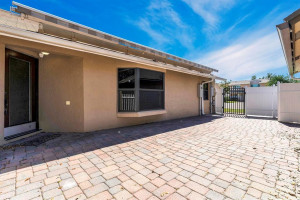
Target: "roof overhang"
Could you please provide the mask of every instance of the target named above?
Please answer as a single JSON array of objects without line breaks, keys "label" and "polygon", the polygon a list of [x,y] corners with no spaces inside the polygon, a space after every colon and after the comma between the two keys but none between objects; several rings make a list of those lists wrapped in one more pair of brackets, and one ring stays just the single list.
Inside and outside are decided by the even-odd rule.
[{"label": "roof overhang", "polygon": [[216,76],[214,76],[214,78],[215,80],[226,81],[227,79]]},{"label": "roof overhang", "polygon": [[11,38],[20,39],[25,41],[34,42],[41,44],[49,45],[61,48],[69,49],[71,50],[88,53],[117,59],[132,62],[149,66],[168,70],[202,77],[216,79],[222,79],[218,77],[210,74],[209,74],[187,69],[183,67],[173,65],[159,62],[155,62],[152,60],[132,55],[128,55],[124,53],[110,50],[91,45],[85,44],[80,43],[67,40],[37,33],[28,31],[18,28],[16,28],[0,25],[0,36],[10,37]]},{"label": "roof overhang", "polygon": [[282,47],[285,58],[288,68],[289,73],[292,77],[296,72],[293,60],[293,56],[292,51],[293,53],[292,45],[293,47],[293,42],[291,39],[291,33],[290,29],[289,24],[290,23],[286,22],[276,26]]},{"label": "roof overhang", "polygon": [[27,15],[28,19],[36,21],[46,26],[50,26],[55,27],[60,29],[60,31],[52,31],[52,34],[58,33],[62,30],[67,31],[71,31],[69,32],[91,37],[88,41],[91,41],[94,39],[101,40],[103,45],[104,42],[111,43],[105,47],[111,46],[118,47],[113,50],[123,51],[124,52],[130,49],[132,54],[141,56],[146,58],[146,54],[152,55],[152,59],[164,62],[168,64],[178,65],[185,68],[198,70],[201,72],[210,73],[214,71],[218,73],[218,70],[184,59],[161,51],[129,41],[100,31],[65,19],[56,16],[36,9],[30,7],[16,2],[13,2],[14,7],[11,9],[15,12]]}]

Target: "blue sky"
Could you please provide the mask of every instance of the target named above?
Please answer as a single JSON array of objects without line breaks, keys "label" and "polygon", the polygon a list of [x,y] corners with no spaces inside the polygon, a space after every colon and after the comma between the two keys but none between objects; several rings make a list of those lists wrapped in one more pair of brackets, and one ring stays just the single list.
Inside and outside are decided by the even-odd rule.
[{"label": "blue sky", "polygon": [[[253,75],[262,76],[269,72],[279,74],[287,74],[287,69],[275,26],[284,21],[282,19],[300,7],[299,0],[183,0],[131,0],[127,1],[121,0],[87,0],[83,1],[65,0],[19,0],[18,2],[82,24],[132,41],[148,46],[182,57],[186,58],[219,70],[218,75],[231,80],[249,79]],[[0,3],[0,8],[8,10],[11,5],[11,1],[3,0]]]}]

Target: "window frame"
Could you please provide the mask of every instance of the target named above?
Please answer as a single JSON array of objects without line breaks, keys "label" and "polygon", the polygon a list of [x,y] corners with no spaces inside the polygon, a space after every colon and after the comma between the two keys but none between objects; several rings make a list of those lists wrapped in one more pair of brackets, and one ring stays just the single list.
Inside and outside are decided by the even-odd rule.
[{"label": "window frame", "polygon": [[[118,112],[144,112],[149,111],[164,110],[165,108],[165,73],[160,71],[158,71],[142,68],[118,68],[117,71],[117,94],[118,92],[117,99],[117,108]],[[161,92],[163,93],[163,97],[162,108],[154,109],[140,110],[140,91],[152,91]],[[163,77],[163,85],[162,89],[152,89],[140,88],[140,73],[141,69],[144,70],[161,73]],[[135,83],[134,88],[119,88],[119,70],[122,69],[134,69],[134,71]],[[120,102],[121,98],[120,95],[120,91],[134,91],[134,99],[135,105],[134,110],[121,110],[120,107]]]}]

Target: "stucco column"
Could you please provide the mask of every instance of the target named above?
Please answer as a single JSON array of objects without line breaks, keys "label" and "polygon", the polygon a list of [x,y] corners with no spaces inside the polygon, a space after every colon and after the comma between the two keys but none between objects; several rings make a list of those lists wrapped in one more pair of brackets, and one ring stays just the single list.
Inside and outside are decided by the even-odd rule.
[{"label": "stucco column", "polygon": [[5,46],[4,44],[0,42],[0,145],[4,143],[4,100],[5,82]]}]

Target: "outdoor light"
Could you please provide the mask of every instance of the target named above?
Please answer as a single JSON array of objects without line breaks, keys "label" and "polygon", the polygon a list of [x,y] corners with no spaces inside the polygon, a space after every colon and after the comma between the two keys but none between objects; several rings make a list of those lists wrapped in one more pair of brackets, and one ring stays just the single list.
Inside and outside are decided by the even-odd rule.
[{"label": "outdoor light", "polygon": [[51,53],[45,52],[40,52],[39,55],[40,58],[43,58],[45,54],[46,55],[49,55]]}]

